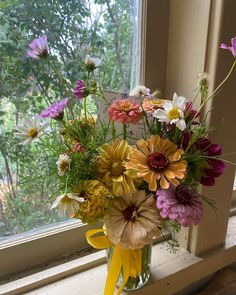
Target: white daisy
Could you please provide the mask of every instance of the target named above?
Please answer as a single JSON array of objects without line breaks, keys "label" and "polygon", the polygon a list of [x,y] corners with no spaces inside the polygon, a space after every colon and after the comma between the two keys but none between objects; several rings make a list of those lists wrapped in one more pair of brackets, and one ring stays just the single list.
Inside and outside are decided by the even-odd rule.
[{"label": "white daisy", "polygon": [[75,194],[69,193],[65,194],[63,194],[57,197],[55,201],[53,203],[51,207],[51,209],[58,207],[59,211],[64,214],[68,213],[69,217],[73,217],[75,215],[79,208],[80,203],[79,202],[80,200]]},{"label": "white daisy", "polygon": [[182,131],[186,129],[186,124],[184,118],[184,111],[186,107],[186,98],[182,97],[178,97],[176,93],[174,93],[173,97],[173,101],[166,100],[164,104],[163,105],[163,109],[165,110],[159,109],[158,109],[153,113],[153,117],[157,118],[160,122],[171,123],[169,124],[174,124]]},{"label": "white daisy", "polygon": [[65,173],[65,172],[70,170],[70,166],[71,160],[68,155],[69,154],[63,153],[65,154],[60,154],[58,161],[56,163],[58,167],[58,174],[59,176],[63,176]]},{"label": "white daisy", "polygon": [[145,86],[140,85],[138,86],[137,86],[131,91],[129,95],[135,97],[135,98],[139,98],[141,96],[149,96],[150,94],[150,89],[145,87]]},{"label": "white daisy", "polygon": [[46,129],[49,125],[49,122],[47,121],[41,125],[39,119],[36,117],[33,119],[26,117],[22,126],[18,125],[14,128],[19,132],[14,133],[16,137],[23,139],[26,139],[20,144],[25,145],[31,143],[33,140],[39,137],[41,132]]},{"label": "white daisy", "polygon": [[87,55],[84,62],[88,70],[92,71],[96,69],[99,65],[100,67],[101,61],[101,59],[99,58],[91,57],[88,55]]}]

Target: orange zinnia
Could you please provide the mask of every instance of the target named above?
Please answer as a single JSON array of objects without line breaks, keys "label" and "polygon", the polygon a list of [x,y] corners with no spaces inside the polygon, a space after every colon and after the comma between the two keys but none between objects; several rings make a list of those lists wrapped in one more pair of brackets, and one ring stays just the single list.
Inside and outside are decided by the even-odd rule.
[{"label": "orange zinnia", "polygon": [[152,135],[150,139],[146,140],[141,139],[137,141],[137,147],[132,147],[132,148],[128,155],[128,161],[125,166],[132,171],[136,172],[137,177],[140,177],[149,184],[150,191],[156,191],[158,182],[160,183],[161,188],[165,189],[169,189],[169,182],[176,186],[179,185],[179,181],[185,177],[185,173],[187,168],[187,162],[184,160],[179,160],[184,152],[182,149],[178,149],[177,145],[173,143],[169,140],[160,138],[160,136],[156,135]]},{"label": "orange zinnia", "polygon": [[145,112],[152,114],[154,111],[160,108],[163,108],[163,103],[164,105],[165,101],[164,99],[144,99],[142,106]]}]

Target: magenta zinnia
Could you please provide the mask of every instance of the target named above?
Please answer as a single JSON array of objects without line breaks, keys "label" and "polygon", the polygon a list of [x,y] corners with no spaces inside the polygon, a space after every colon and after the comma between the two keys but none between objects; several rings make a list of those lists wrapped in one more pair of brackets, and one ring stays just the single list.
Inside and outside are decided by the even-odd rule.
[{"label": "magenta zinnia", "polygon": [[201,220],[203,213],[203,206],[199,194],[194,191],[190,188],[182,185],[175,187],[171,184],[168,190],[161,189],[157,191],[156,196],[157,194],[157,208],[161,210],[160,215],[164,218],[168,218],[173,221],[177,221],[181,225],[186,227],[192,224],[199,224]]}]

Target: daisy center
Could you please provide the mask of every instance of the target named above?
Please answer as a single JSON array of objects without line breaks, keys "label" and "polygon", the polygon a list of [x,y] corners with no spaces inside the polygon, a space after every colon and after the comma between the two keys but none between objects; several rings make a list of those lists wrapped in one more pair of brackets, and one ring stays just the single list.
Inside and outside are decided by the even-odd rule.
[{"label": "daisy center", "polygon": [[123,103],[120,107],[120,111],[128,112],[131,111],[132,107],[133,106],[129,103]]},{"label": "daisy center", "polygon": [[133,204],[129,205],[126,209],[125,208],[122,212],[123,215],[126,220],[131,221],[135,221],[135,220],[138,215],[137,209],[135,205]]},{"label": "daisy center", "polygon": [[169,162],[167,158],[163,154],[158,152],[155,152],[151,154],[147,157],[147,163],[151,170],[154,170],[156,172],[163,172],[168,166]]},{"label": "daisy center", "polygon": [[38,134],[38,132],[36,128],[32,128],[28,130],[28,135],[33,138],[36,138]]},{"label": "daisy center", "polygon": [[93,61],[87,61],[86,65],[89,67],[94,68],[95,68],[96,65],[95,64]]},{"label": "daisy center", "polygon": [[190,205],[191,203],[192,197],[188,191],[184,190],[180,187],[177,187],[176,190],[176,197],[179,203],[185,205]]},{"label": "daisy center", "polygon": [[179,110],[176,108],[174,108],[170,110],[167,115],[170,120],[174,120],[182,118],[181,117]]},{"label": "daisy center", "polygon": [[60,165],[60,169],[63,171],[68,169],[67,168],[69,167],[69,165],[68,161],[61,161]]},{"label": "daisy center", "polygon": [[111,171],[112,175],[117,176],[121,174],[122,174],[122,173],[124,169],[124,168],[121,162],[113,162],[112,164]]}]

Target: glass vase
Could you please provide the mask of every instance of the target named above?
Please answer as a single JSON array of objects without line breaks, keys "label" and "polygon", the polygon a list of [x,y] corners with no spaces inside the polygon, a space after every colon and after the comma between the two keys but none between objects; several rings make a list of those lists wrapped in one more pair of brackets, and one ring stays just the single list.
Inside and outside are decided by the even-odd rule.
[{"label": "glass vase", "polygon": [[[144,246],[141,250],[142,254],[142,264],[141,271],[137,276],[136,278],[130,277],[129,278],[124,288],[125,291],[130,291],[138,289],[144,286],[148,281],[150,277],[151,272],[150,271],[151,258],[152,244],[149,244]],[[112,258],[114,247],[111,247],[107,249],[107,259],[108,269]],[[117,282],[117,287],[119,288],[122,283],[123,279],[123,275],[122,268],[120,274],[118,281]]]}]

